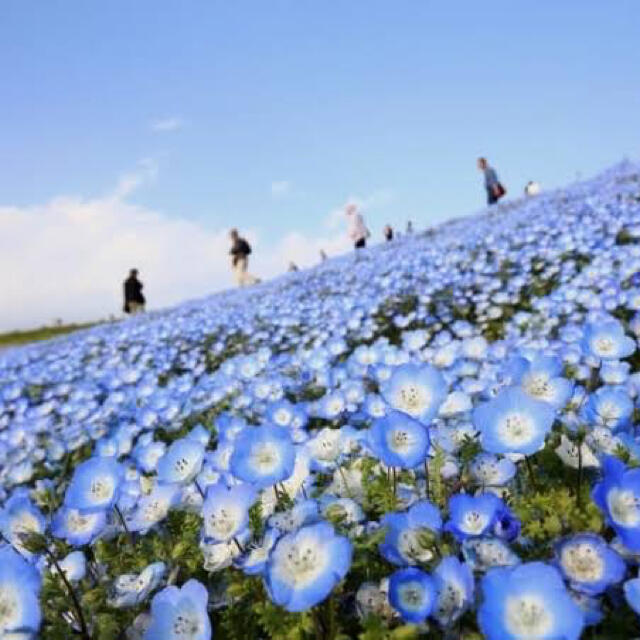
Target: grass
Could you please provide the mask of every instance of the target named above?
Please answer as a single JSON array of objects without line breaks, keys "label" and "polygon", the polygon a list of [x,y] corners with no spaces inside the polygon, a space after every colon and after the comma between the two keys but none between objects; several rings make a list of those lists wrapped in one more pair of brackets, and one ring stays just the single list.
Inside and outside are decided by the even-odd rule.
[{"label": "grass", "polygon": [[80,324],[70,324],[55,326],[50,326],[27,330],[13,331],[0,334],[0,348],[5,347],[25,344],[48,339],[73,332],[82,329],[89,328],[97,323],[82,323]]}]

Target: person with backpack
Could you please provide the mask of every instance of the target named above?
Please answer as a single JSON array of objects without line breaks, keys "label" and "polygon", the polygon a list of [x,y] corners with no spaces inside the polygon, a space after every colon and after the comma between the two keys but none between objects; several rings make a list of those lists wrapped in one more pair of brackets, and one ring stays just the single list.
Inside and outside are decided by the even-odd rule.
[{"label": "person with backpack", "polygon": [[138,270],[134,268],[130,270],[128,278],[124,281],[123,286],[124,300],[123,311],[128,314],[134,315],[145,311],[145,298],[142,292],[143,286],[142,282],[138,278]]},{"label": "person with backpack", "polygon": [[348,225],[348,234],[350,238],[354,243],[354,249],[366,248],[366,241],[371,235],[364,222],[363,216],[359,212],[356,204],[350,203],[345,208],[345,213],[347,217]]},{"label": "person with backpack", "polygon": [[496,172],[494,168],[490,166],[486,158],[480,157],[477,161],[478,169],[483,172],[484,176],[485,189],[487,194],[487,201],[488,205],[493,205],[506,194],[506,190],[499,180]]},{"label": "person with backpack", "polygon": [[252,251],[251,247],[247,240],[241,237],[235,228],[230,231],[230,238],[232,242],[232,246],[230,251],[232,265],[232,269],[237,285],[241,287],[258,283],[260,280],[252,275],[248,271],[248,258]]}]

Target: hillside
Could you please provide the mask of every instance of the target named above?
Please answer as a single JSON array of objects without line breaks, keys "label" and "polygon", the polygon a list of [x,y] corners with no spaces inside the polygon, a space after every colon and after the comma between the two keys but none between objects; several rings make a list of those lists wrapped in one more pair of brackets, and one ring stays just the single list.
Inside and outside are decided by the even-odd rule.
[{"label": "hillside", "polygon": [[640,636],[640,579],[636,577],[640,544],[640,407],[640,167],[625,162],[588,181],[502,206],[262,284],[0,353],[0,530],[5,541],[0,556],[15,571],[13,605],[0,610],[0,632],[47,639],[179,638],[384,639],[435,638],[620,639]]}]

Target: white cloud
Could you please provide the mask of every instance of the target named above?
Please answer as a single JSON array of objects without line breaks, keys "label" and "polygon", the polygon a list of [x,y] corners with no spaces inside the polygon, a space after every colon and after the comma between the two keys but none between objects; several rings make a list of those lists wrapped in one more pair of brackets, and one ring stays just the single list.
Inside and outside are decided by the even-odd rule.
[{"label": "white cloud", "polygon": [[275,181],[271,183],[271,194],[275,197],[282,197],[288,195],[291,191],[292,186],[290,182],[286,180],[280,181]]},{"label": "white cloud", "polygon": [[[157,166],[152,159],[144,159],[134,170],[122,176],[115,186],[104,195],[95,197],[60,196],[42,204],[26,207],[0,206],[0,270],[1,330],[32,327],[50,323],[58,317],[66,322],[98,319],[120,314],[122,281],[131,267],[139,268],[150,308],[161,308],[232,286],[229,264],[227,230],[215,231],[189,219],[169,216],[149,208],[127,202],[127,197],[142,184],[156,178]],[[251,269],[258,276],[268,278],[284,272],[290,260],[302,267],[317,264],[321,248],[331,257],[351,248],[344,228],[322,234],[306,234],[296,231],[289,232],[276,245],[268,245],[261,240],[259,230],[247,230],[254,249],[251,259]]]},{"label": "white cloud", "polygon": [[180,117],[175,116],[171,117],[162,118],[151,121],[150,126],[151,129],[156,132],[168,132],[178,130],[184,127],[185,121]]}]

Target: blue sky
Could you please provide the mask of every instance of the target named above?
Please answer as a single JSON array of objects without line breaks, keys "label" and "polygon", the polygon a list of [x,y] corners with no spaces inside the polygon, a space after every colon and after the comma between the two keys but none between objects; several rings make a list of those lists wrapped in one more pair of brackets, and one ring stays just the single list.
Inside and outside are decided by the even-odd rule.
[{"label": "blue sky", "polygon": [[350,197],[363,198],[374,234],[386,221],[403,226],[409,216],[420,226],[479,209],[484,198],[474,158],[483,153],[493,162],[510,192],[519,194],[527,180],[536,179],[549,188],[595,172],[625,156],[640,156],[640,3],[635,0],[569,0],[457,2],[352,0],[317,2],[297,0],[212,1],[118,0],[91,3],[84,0],[4,0],[0,12],[0,166],[0,207],[29,208],[63,195],[97,199],[144,159],[154,165],[153,176],[126,195],[128,202],[174,219],[192,221],[212,234],[233,225],[256,230],[265,247],[293,229],[312,236],[324,228],[328,214]]}]

